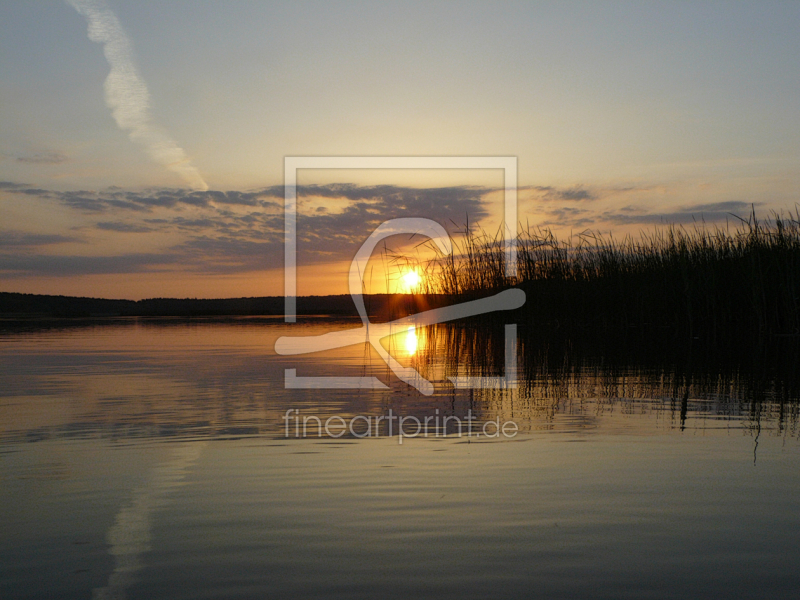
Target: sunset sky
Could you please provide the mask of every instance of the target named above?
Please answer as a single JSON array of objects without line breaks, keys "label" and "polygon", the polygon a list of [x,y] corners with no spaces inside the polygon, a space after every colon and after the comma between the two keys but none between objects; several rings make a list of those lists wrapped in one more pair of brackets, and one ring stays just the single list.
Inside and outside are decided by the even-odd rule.
[{"label": "sunset sky", "polygon": [[[524,225],[551,227],[563,235],[588,229],[625,234],[665,222],[721,224],[754,208],[760,216],[795,210],[800,159],[800,2],[394,2],[243,2],[76,0],[1,0],[0,9],[0,291],[131,298],[260,296],[283,294],[283,172],[285,156],[518,156],[519,218]],[[498,227],[503,181],[500,171],[372,171],[318,170],[299,173],[299,294],[346,293],[348,264],[361,243],[382,220],[395,217],[427,217],[453,226],[469,219],[490,229]]]}]

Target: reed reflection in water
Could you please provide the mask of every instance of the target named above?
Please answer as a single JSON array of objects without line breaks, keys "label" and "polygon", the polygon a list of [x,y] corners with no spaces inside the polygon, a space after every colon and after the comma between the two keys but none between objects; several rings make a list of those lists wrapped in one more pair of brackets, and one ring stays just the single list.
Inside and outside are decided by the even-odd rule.
[{"label": "reed reflection in water", "polygon": [[[356,326],[354,321],[308,320],[295,326],[269,319],[177,320],[100,321],[82,326],[7,328],[0,336],[0,509],[6,517],[0,547],[0,597],[197,598],[373,597],[377,588],[383,597],[523,597],[534,593],[546,598],[791,596],[800,586],[800,553],[797,548],[800,451],[796,370],[787,351],[783,358],[752,354],[737,361],[692,349],[651,348],[612,339],[603,346],[519,328],[517,389],[454,390],[449,376],[500,377],[506,366],[504,324],[463,324],[407,329],[384,341],[398,359],[437,384],[429,398],[393,378],[380,358],[360,346],[304,357],[279,357],[273,351],[275,338],[301,331],[309,335]],[[290,407],[305,415],[352,417],[358,415],[476,415],[479,421],[515,420],[521,433],[512,438],[427,437],[398,441],[385,437],[286,437],[282,418]],[[389,385],[389,390],[285,390],[282,385],[287,367],[303,375],[374,375]]]},{"label": "reed reflection in water", "polygon": [[[800,390],[797,365],[800,357],[796,342],[779,339],[771,348],[745,348],[743,355],[720,355],[700,347],[683,346],[658,340],[632,344],[613,339],[599,346],[591,341],[560,337],[519,326],[520,335],[516,349],[518,389],[476,389],[469,392],[472,407],[481,420],[514,415],[524,429],[597,428],[602,420],[611,428],[641,428],[646,420],[649,427],[684,430],[688,428],[717,429],[742,428],[751,432],[798,436],[798,411]],[[437,384],[437,389],[447,390],[450,379],[462,377],[501,378],[509,368],[506,341],[502,325],[448,324],[416,329],[415,353],[406,356],[407,362]],[[615,417],[639,417],[626,420]]]}]

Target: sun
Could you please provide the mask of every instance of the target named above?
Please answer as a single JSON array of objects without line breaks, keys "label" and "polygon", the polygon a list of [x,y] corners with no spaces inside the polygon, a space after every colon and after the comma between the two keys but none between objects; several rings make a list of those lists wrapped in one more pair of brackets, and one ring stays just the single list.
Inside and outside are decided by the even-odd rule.
[{"label": "sun", "polygon": [[410,293],[417,289],[421,283],[421,279],[417,271],[412,269],[403,274],[400,279],[402,284],[402,291],[406,293]]}]

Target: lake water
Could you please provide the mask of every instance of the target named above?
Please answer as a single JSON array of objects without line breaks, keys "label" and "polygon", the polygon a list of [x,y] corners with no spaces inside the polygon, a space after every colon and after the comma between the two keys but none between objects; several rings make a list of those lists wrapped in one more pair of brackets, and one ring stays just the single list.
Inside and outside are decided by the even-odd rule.
[{"label": "lake water", "polygon": [[[313,335],[356,326],[356,322],[310,319],[292,325],[266,318],[186,321],[136,319],[6,326],[0,334],[0,506],[0,598],[664,598],[797,598],[800,591],[800,449],[797,396],[779,375],[756,378],[738,370],[692,372],[675,366],[607,364],[604,358],[542,351],[521,329],[517,348],[520,361],[515,384],[487,389],[454,389],[450,376],[504,376],[504,333],[452,326],[401,332],[385,345],[399,361],[436,385],[430,397],[394,377],[376,352],[359,345],[312,355],[278,356],[273,347],[280,336]],[[288,368],[298,377],[377,377],[385,389],[285,389]],[[389,434],[389,413],[407,418],[406,438]],[[417,437],[411,416],[426,424]]]}]

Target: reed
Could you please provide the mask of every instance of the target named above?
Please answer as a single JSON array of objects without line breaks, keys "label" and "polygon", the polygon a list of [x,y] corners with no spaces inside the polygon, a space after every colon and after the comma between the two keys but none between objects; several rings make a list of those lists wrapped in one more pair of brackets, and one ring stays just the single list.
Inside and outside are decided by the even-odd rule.
[{"label": "reed", "polygon": [[525,289],[529,297],[523,312],[526,319],[551,325],[608,329],[633,328],[666,329],[678,335],[722,341],[734,334],[761,337],[767,335],[800,335],[800,213],[785,216],[776,214],[766,220],[758,220],[754,213],[732,226],[711,227],[699,222],[692,229],[672,224],[635,237],[629,236],[619,239],[587,231],[568,240],[559,240],[550,230],[526,227],[516,240],[518,260],[516,278],[505,277],[504,251],[501,237],[467,226],[455,240],[452,255],[437,254],[424,264],[424,293],[467,297],[514,286]]}]

